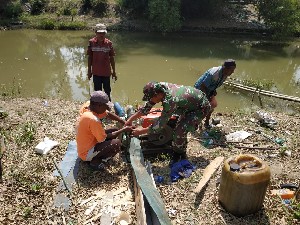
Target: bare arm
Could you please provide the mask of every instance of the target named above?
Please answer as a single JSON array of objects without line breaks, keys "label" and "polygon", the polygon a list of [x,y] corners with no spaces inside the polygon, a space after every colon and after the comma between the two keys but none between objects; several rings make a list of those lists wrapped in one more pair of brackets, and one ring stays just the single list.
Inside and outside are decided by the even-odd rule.
[{"label": "bare arm", "polygon": [[149,130],[149,127],[145,128],[137,128],[132,131],[132,136],[138,136],[143,134],[147,134]]},{"label": "bare arm", "polygon": [[89,81],[92,76],[92,56],[90,55],[88,55],[88,72],[87,74]]},{"label": "bare arm", "polygon": [[110,112],[108,112],[107,115],[108,118],[112,120],[114,120],[122,124],[123,126],[125,124],[125,120],[124,120],[115,114]]},{"label": "bare arm", "polygon": [[112,70],[112,76],[115,80],[116,82],[117,78],[117,77],[115,69],[115,61],[114,56],[110,56],[110,63]]},{"label": "bare arm", "polygon": [[110,139],[117,138],[119,135],[120,134],[124,132],[130,132],[132,131],[132,127],[130,126],[126,126],[118,130],[111,133],[107,134],[107,139]]},{"label": "bare arm", "polygon": [[132,122],[139,118],[143,115],[145,114],[142,114],[142,113],[138,111],[139,112],[137,112],[130,117],[125,123],[125,126],[132,125]]}]

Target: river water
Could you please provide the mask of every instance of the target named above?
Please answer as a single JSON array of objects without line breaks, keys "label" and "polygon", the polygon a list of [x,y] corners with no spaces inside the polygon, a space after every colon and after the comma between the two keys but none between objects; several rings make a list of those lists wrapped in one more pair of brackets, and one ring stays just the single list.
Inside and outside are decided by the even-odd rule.
[{"label": "river water", "polygon": [[[237,67],[232,78],[269,82],[274,83],[273,90],[288,95],[300,97],[300,39],[294,39],[284,43],[273,42],[263,38],[236,36],[231,36],[220,34],[181,33],[164,35],[148,33],[122,32],[111,32],[106,36],[113,41],[116,52],[116,68],[118,80],[112,83],[112,95],[113,101],[117,101],[123,104],[141,104],[142,90],[144,84],[150,81],[164,81],[192,86],[201,74],[211,67],[221,65],[224,59],[231,58],[236,59]],[[56,97],[84,101],[88,99],[89,93],[92,89],[92,83],[86,79],[87,67],[87,61],[86,52],[88,40],[94,35],[92,31],[50,31],[28,30],[14,30],[12,31],[0,31],[0,71],[1,93],[17,94],[26,97],[32,96],[45,98]],[[227,91],[223,87],[218,90],[218,111],[235,108],[242,108],[251,106],[251,96],[246,93]],[[254,103],[258,102],[254,97]],[[282,103],[278,104],[282,107]]]}]

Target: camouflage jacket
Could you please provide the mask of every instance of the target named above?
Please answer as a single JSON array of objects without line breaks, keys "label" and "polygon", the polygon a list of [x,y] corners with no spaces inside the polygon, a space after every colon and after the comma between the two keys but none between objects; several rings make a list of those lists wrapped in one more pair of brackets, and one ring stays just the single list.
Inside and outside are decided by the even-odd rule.
[{"label": "camouflage jacket", "polygon": [[[180,85],[164,82],[159,83],[165,87],[165,96],[162,101],[162,105],[163,109],[161,116],[156,123],[150,126],[149,133],[156,133],[160,132],[167,123],[172,115],[177,115],[182,116],[189,112],[194,112],[203,114],[203,109],[209,105],[208,101],[205,95],[202,91],[190,86],[186,86]],[[155,104],[149,101],[148,100],[143,107],[138,110],[143,114],[147,115]]]}]

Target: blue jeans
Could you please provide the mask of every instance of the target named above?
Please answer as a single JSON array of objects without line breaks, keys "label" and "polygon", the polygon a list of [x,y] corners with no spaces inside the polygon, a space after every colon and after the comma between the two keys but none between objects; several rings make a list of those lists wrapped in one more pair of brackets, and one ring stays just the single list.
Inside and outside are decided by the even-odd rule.
[{"label": "blue jeans", "polygon": [[110,97],[111,90],[110,81],[110,77],[100,76],[93,75],[94,90],[97,91],[99,90],[102,91],[102,86],[104,90],[104,92],[108,95],[110,102],[111,100],[111,95]]}]

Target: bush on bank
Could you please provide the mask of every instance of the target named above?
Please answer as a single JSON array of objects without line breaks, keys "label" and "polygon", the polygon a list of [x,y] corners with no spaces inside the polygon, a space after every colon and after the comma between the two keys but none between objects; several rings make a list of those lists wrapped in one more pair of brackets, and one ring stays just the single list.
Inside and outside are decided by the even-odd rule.
[{"label": "bush on bank", "polygon": [[257,4],[260,16],[265,20],[266,25],[270,27],[276,37],[284,36],[288,36],[296,33],[300,33],[300,0],[274,0],[270,1],[258,0]]},{"label": "bush on bank", "polygon": [[[30,24],[30,27],[53,29],[57,29],[61,28],[66,29],[82,29],[82,23],[74,22],[75,18],[85,15],[97,17],[119,17],[123,19],[131,18],[149,21],[152,28],[157,31],[166,32],[177,31],[181,29],[182,22],[185,20],[207,18],[214,19],[218,19],[223,8],[235,7],[227,0],[204,0],[200,1],[194,0],[122,0],[31,0],[2,0],[0,7],[0,15],[2,15],[1,21],[2,25],[6,25],[5,18],[13,20],[22,19],[26,18],[26,22]],[[300,4],[299,0],[275,0],[271,1],[261,0],[253,0],[248,2],[257,7],[261,18],[274,34],[279,37],[300,34]],[[63,17],[65,19],[71,16],[71,23],[67,22],[62,24],[56,20],[44,21],[37,25],[36,21],[31,19],[32,16],[44,15],[45,14],[52,14],[51,18],[55,17]]]}]

